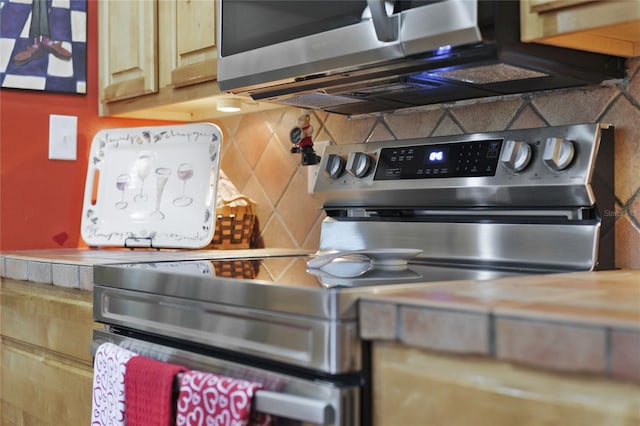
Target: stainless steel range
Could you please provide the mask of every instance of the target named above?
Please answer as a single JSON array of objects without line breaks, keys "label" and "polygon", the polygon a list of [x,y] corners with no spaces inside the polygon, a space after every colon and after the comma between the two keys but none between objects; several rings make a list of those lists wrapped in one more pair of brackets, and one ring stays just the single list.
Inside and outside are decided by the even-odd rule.
[{"label": "stainless steel range", "polygon": [[358,339],[358,298],[365,294],[377,294],[435,281],[491,279],[511,275],[614,268],[613,126],[601,124],[576,125],[348,145],[329,146],[324,153],[314,192],[322,201],[327,216],[322,225],[320,247],[316,253],[255,257],[250,250],[244,255],[226,259],[96,266],[94,273],[94,319],[106,325],[94,335],[95,346],[107,340],[152,357],[218,373],[262,382],[264,387],[255,397],[256,410],[273,415],[273,424],[371,425],[369,344]]}]

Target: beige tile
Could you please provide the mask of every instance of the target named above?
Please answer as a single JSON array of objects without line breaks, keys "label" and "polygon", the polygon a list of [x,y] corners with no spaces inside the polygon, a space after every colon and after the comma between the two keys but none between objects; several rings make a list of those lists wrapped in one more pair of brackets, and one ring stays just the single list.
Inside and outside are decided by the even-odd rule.
[{"label": "beige tile", "polygon": [[296,170],[295,160],[292,154],[285,152],[277,141],[271,140],[267,145],[263,153],[254,170],[255,176],[274,206],[278,202]]},{"label": "beige tile", "polygon": [[520,129],[533,128],[546,127],[546,124],[542,118],[534,111],[530,105],[525,106],[518,114],[516,118],[512,123],[509,129]]},{"label": "beige tile", "polygon": [[451,352],[489,354],[490,348],[490,329],[489,316],[484,314],[472,314],[460,311],[441,310],[428,308],[403,307],[400,310],[400,341],[406,344],[436,350]]},{"label": "beige tile", "polygon": [[80,266],[76,265],[66,264],[55,264],[53,267],[53,284],[58,286],[70,288],[80,288]]},{"label": "beige tile", "polygon": [[396,334],[397,328],[397,309],[395,304],[389,303],[381,303],[366,301],[360,301],[358,306],[359,314],[359,329],[360,337],[364,339],[374,339],[395,340],[397,336]]},{"label": "beige tile", "polygon": [[371,133],[376,123],[376,118],[349,118],[345,116],[334,114],[330,114],[325,122],[325,128],[328,134],[332,136],[332,140],[338,144],[346,144],[361,143],[365,142]]},{"label": "beige tile", "polygon": [[441,136],[452,135],[463,134],[464,132],[457,123],[455,123],[451,117],[447,115],[441,120],[432,134],[432,136]]},{"label": "beige tile", "polygon": [[[296,173],[278,205],[278,209],[286,227],[290,231],[298,245],[301,246],[320,215],[322,215],[321,204],[315,200],[307,198],[307,185],[306,180],[302,178],[301,173]],[[300,172],[307,172],[305,169]]]},{"label": "beige tile", "polygon": [[[516,99],[514,100],[490,103],[478,102],[474,104],[452,109],[453,114],[462,126],[465,133],[470,133],[492,131],[500,131],[505,129],[512,119],[514,115],[522,105],[522,100]],[[487,108],[491,108],[491,114],[487,113]]]},{"label": "beige tile", "polygon": [[47,284],[52,284],[52,264],[49,262],[45,262],[29,261],[28,264],[28,280],[32,282]]},{"label": "beige tile", "polygon": [[374,129],[370,136],[366,142],[384,141],[393,140],[395,139],[394,135],[392,134],[382,121],[378,121],[374,128]]},{"label": "beige tile", "polygon": [[[634,98],[637,104],[640,104],[640,76],[636,68],[635,78],[631,80],[626,88],[627,93],[633,98]],[[635,61],[640,64],[640,60]]]},{"label": "beige tile", "polygon": [[272,134],[272,130],[268,124],[262,119],[261,113],[255,113],[242,116],[241,122],[235,135],[234,140],[236,145],[248,164],[251,168],[255,167],[267,144]]},{"label": "beige tile", "polygon": [[260,184],[255,176],[252,176],[244,187],[243,193],[255,201],[258,220],[260,225],[263,225],[267,223],[274,211],[274,206],[264,191],[263,187]]},{"label": "beige tile", "polygon": [[520,362],[529,365],[557,370],[582,372],[601,373],[606,373],[606,333],[604,328],[594,328],[507,318],[497,317],[495,323],[496,355],[498,359]]},{"label": "beige tile", "polygon": [[599,119],[605,109],[619,93],[618,88],[610,86],[602,87],[561,90],[548,93],[532,94],[532,104],[542,115],[547,122],[552,126],[578,123],[589,123],[594,122]]},{"label": "beige tile", "polygon": [[[521,295],[524,303],[509,305],[505,304],[495,305],[493,311],[495,315],[506,317],[517,317],[524,320],[541,321],[551,321],[591,327],[595,326],[606,327],[626,327],[640,330],[640,276],[637,271],[602,271],[595,273],[577,273],[550,275],[539,277],[523,277],[519,279],[522,290],[511,289],[503,286],[497,293],[504,298],[510,293]],[[498,281],[507,284],[510,279]],[[536,292],[540,297],[535,297]]]},{"label": "beige tile", "polygon": [[262,279],[271,280],[280,278],[291,265],[295,261],[291,259],[286,257],[284,258],[275,258],[267,259],[262,262],[263,267],[258,271],[258,276],[255,278]]},{"label": "beige tile", "polygon": [[640,179],[638,179],[640,167],[640,125],[640,109],[636,108],[625,97],[619,97],[604,117],[602,121],[610,123],[615,126],[615,143],[614,150],[615,172],[615,195],[621,201],[623,205],[627,203],[631,196],[637,191],[640,186]]},{"label": "beige tile", "polygon": [[268,124],[270,128],[275,130],[280,124],[282,120],[284,115],[289,109],[285,107],[282,108],[274,109],[261,112],[261,115],[266,123]]},{"label": "beige tile", "polygon": [[615,330],[611,330],[611,374],[615,377],[640,382],[640,332],[635,331]]},{"label": "beige tile", "polygon": [[628,71],[627,75],[630,77],[637,77],[638,70],[640,70],[640,56],[636,57],[627,59],[627,65]]},{"label": "beige tile", "polygon": [[291,262],[289,266],[282,273],[278,280],[279,282],[293,286],[300,287],[318,288],[320,284],[316,277],[307,273],[306,258],[300,258]]},{"label": "beige tile", "polygon": [[385,115],[384,120],[398,139],[402,139],[424,137],[430,136],[444,112],[441,110],[431,110],[433,111],[415,112],[417,113],[394,115]]},{"label": "beige tile", "polygon": [[237,146],[235,145],[230,146],[223,157],[222,156],[221,166],[225,173],[228,177],[241,192],[242,190],[252,175],[252,171],[251,168],[240,152]]},{"label": "beige tile", "polygon": [[5,273],[7,278],[19,280],[28,280],[28,262],[25,260],[19,259],[5,258]]},{"label": "beige tile", "polygon": [[322,223],[326,215],[324,212],[321,212],[316,222],[312,228],[309,232],[302,245],[302,248],[315,251],[318,250],[320,241],[320,235]]},{"label": "beige tile", "polygon": [[221,123],[224,127],[224,132],[225,136],[233,137],[236,133],[242,121],[242,115],[233,115],[220,120]]},{"label": "beige tile", "polygon": [[640,269],[640,233],[632,224],[626,215],[617,220],[615,226],[616,235],[615,236],[615,259],[616,267],[621,268]]},{"label": "beige tile", "polygon": [[81,266],[79,268],[79,288],[83,290],[92,291],[93,289],[93,267]]},{"label": "beige tile", "polygon": [[265,243],[265,247],[288,248],[298,248],[298,247],[295,241],[291,236],[285,225],[279,215],[274,215],[263,229],[262,234]]}]

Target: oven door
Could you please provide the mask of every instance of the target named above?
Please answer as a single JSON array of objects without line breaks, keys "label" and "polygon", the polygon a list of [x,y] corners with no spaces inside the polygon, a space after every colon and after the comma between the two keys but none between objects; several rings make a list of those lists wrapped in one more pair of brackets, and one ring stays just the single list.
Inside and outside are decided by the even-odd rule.
[{"label": "oven door", "polygon": [[444,46],[449,48],[481,41],[482,37],[478,25],[478,6],[475,1],[461,0],[434,0],[390,1],[379,0],[321,1],[224,0],[219,2],[217,27],[220,44],[218,66],[218,82],[221,90],[239,93],[274,85],[343,72],[364,69],[411,55],[433,51]]},{"label": "oven door", "polygon": [[232,377],[261,383],[263,388],[256,392],[253,403],[256,411],[271,416],[273,426],[284,425],[323,425],[350,426],[362,424],[361,405],[362,383],[355,379],[332,381],[326,378],[302,378],[296,375],[273,371],[266,368],[259,368],[248,362],[243,363],[223,359],[211,354],[172,345],[170,341],[160,341],[156,338],[118,334],[105,330],[94,330],[91,350],[94,357],[100,344],[110,342],[128,350],[147,357],[184,366],[190,369],[209,372],[228,377]]}]

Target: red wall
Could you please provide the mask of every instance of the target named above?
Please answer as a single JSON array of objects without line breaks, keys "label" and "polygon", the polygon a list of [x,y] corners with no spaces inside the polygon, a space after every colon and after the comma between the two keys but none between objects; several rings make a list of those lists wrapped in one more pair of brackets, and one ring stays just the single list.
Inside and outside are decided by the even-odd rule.
[{"label": "red wall", "polygon": [[[0,250],[36,249],[85,246],[80,236],[80,222],[88,155],[92,138],[100,129],[107,128],[165,124],[159,121],[106,118],[98,117],[98,47],[97,1],[88,0],[87,33],[88,54],[87,73],[87,95],[54,94],[25,90],[0,90]],[[77,161],[48,160],[49,114],[72,115],[78,117]]]}]

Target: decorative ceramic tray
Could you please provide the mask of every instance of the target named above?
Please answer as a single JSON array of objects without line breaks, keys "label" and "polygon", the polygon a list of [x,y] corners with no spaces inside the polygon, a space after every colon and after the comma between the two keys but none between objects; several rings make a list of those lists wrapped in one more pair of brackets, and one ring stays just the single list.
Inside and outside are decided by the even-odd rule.
[{"label": "decorative ceramic tray", "polygon": [[214,230],[216,193],[219,164],[219,154],[222,135],[219,127],[208,123],[166,126],[108,129],[98,132],[92,140],[84,197],[81,230],[82,239],[90,246],[150,247],[161,248],[202,248],[212,240]]}]

